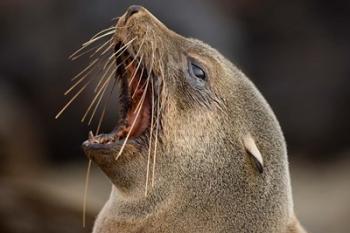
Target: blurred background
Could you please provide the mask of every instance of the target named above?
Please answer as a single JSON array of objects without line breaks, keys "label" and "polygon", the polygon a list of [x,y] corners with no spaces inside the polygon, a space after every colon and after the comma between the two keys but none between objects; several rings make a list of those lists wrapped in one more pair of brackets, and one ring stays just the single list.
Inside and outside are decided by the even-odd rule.
[{"label": "blurred background", "polygon": [[269,102],[278,117],[287,139],[296,213],[307,230],[320,233],[333,232],[346,233],[350,231],[350,135],[350,105],[350,1],[296,0],[225,0],[217,1],[201,0],[153,1],[91,0],[0,0],[0,23],[1,29],[0,50],[0,155],[2,160],[0,166],[0,232],[8,233],[61,232],[90,232],[93,220],[109,194],[111,184],[96,167],[92,168],[87,204],[87,226],[82,228],[82,210],[84,183],[87,161],[80,148],[81,143],[86,139],[89,127],[79,122],[90,100],[90,95],[82,96],[58,121],[53,118],[67,100],[62,94],[70,85],[70,79],[83,68],[84,61],[69,62],[68,56],[95,33],[111,25],[113,17],[121,15],[130,4],[140,4],[145,6],[170,28],[183,35],[200,39],[215,47],[245,72],[254,82]]}]

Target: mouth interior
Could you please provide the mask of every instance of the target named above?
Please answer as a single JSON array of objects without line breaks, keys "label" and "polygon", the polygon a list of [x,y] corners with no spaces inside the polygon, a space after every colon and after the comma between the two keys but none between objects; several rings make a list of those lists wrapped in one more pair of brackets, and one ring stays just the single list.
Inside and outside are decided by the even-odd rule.
[{"label": "mouth interior", "polygon": [[[117,68],[115,77],[120,84],[120,118],[117,124],[111,132],[107,134],[102,134],[94,136],[90,132],[89,137],[90,143],[97,144],[111,144],[124,139],[134,139],[143,135],[150,129],[151,107],[151,94],[150,81],[147,81],[149,74],[149,72],[143,64],[129,52],[127,50],[121,55],[116,57],[116,66]],[[121,48],[123,44],[119,42],[116,46],[115,51]]]}]

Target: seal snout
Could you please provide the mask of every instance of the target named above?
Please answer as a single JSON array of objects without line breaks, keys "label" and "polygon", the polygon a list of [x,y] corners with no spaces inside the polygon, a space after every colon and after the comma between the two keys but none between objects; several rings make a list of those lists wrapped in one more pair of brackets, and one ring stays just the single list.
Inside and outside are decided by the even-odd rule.
[{"label": "seal snout", "polygon": [[133,15],[138,13],[139,12],[143,9],[143,7],[138,5],[131,5],[127,10],[125,17],[125,24],[129,18]]}]

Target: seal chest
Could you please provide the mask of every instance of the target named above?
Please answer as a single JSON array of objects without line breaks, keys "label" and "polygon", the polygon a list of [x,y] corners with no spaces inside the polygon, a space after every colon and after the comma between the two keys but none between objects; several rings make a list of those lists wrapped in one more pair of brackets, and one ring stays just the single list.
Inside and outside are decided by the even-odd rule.
[{"label": "seal chest", "polygon": [[144,8],[139,6],[131,6],[124,15],[118,18],[117,24],[103,34],[89,41],[94,43],[106,35],[111,35],[105,50],[100,49],[97,54],[113,50],[105,64],[111,71],[110,75],[101,76],[100,87],[115,81],[119,89],[120,119],[112,131],[106,134],[90,135],[88,140],[83,143],[83,147],[88,157],[102,169],[113,184],[111,196],[97,217],[94,227],[94,232],[243,232],[276,232],[280,233],[295,232],[304,232],[294,216],[285,143],[278,121],[266,101],[247,77],[217,51],[201,41],[183,37],[170,30]]}]

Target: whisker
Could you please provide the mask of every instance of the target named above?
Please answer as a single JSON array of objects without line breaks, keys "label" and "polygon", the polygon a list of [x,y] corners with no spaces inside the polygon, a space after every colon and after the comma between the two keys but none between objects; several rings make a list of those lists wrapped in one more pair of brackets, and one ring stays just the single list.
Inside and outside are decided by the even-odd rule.
[{"label": "whisker", "polygon": [[[112,42],[112,39],[110,39],[108,40],[96,49],[96,50],[91,56],[90,54],[90,58],[94,56],[107,45]],[[109,48],[114,45],[112,44],[107,47]],[[97,47],[96,45],[95,49]],[[100,55],[102,55],[101,53]]]},{"label": "whisker", "polygon": [[103,89],[103,90],[98,100],[96,105],[95,106],[91,116],[89,120],[88,125],[90,125],[93,118],[99,105],[100,105],[100,103],[104,95],[104,94],[108,87],[108,85],[106,85]]},{"label": "whisker", "polygon": [[159,125],[159,119],[160,115],[159,113],[160,109],[159,102],[159,98],[157,101],[157,110],[156,125],[156,131],[155,135],[154,150],[153,159],[152,176],[152,183],[151,181],[152,187],[154,187],[155,179],[155,168],[156,164],[157,148],[158,141]]},{"label": "whisker", "polygon": [[[103,81],[105,77],[106,77],[110,70],[115,64],[113,62],[111,63],[110,64],[107,69],[101,77],[94,90],[95,94],[97,90]],[[111,72],[115,72],[116,71],[118,67],[117,67]]]},{"label": "whisker", "polygon": [[[152,44],[152,57],[151,62],[150,69],[148,69],[148,75],[147,80],[151,77],[153,67],[154,61],[154,55],[153,42]],[[134,111],[134,113],[136,112],[138,108],[141,108],[140,101]],[[148,81],[147,82],[146,86],[147,86],[144,91],[144,93],[147,92],[148,82]]]},{"label": "whisker", "polygon": [[98,135],[101,127],[102,123],[106,110],[106,106],[105,104],[102,112],[103,113],[101,113],[97,128],[95,134],[96,135]]},{"label": "whisker", "polygon": [[[120,157],[124,149],[129,138],[137,120],[141,111],[148,89],[149,81],[151,77],[151,72],[153,68],[154,56],[154,51],[152,48],[152,57],[151,64],[148,75],[146,83],[146,86],[142,95],[141,99],[138,104],[136,108],[137,111],[136,116],[127,135],[119,152],[115,159],[116,160]],[[152,43],[152,47],[153,49],[153,45]]]},{"label": "whisker", "polygon": [[[110,64],[111,64],[112,59],[114,58],[115,61],[127,50],[130,45],[136,38],[135,36],[133,39],[132,39],[127,43],[120,48],[108,58],[103,68],[103,70]],[[130,53],[121,63],[121,64],[130,57]],[[119,68],[119,65],[118,66]]]},{"label": "whisker", "polygon": [[114,44],[112,42],[111,45],[106,48],[101,54],[102,55],[103,55],[108,51],[113,48]]},{"label": "whisker", "polygon": [[119,26],[117,27],[116,25],[116,29],[121,28],[128,28],[132,26],[133,25],[127,25],[125,26]]},{"label": "whisker", "polygon": [[85,68],[79,73],[72,78],[71,81],[73,81],[77,79],[78,78],[83,74],[95,64],[98,60],[98,58],[94,59],[96,60],[92,60],[94,61],[92,62]]},{"label": "whisker", "polygon": [[[129,83],[129,88],[132,83],[134,79],[135,78],[139,68],[142,62],[143,56],[142,56],[135,70],[131,79]],[[141,80],[141,75],[140,78]]]},{"label": "whisker", "polygon": [[[115,65],[114,60],[110,60],[112,61],[107,61],[103,69],[103,71],[106,67],[108,65],[107,69],[101,77],[94,91],[95,93],[99,87],[101,83],[104,79],[105,77],[108,73],[111,67],[113,67]],[[116,72],[119,67],[131,56],[129,55],[122,61],[121,62],[121,63],[116,66],[112,72]]]},{"label": "whisker", "polygon": [[89,84],[91,82],[86,83],[72,98],[64,105],[64,106],[55,117],[55,119],[58,119],[59,116],[60,118],[60,116],[72,102],[76,99]]},{"label": "whisker", "polygon": [[[138,81],[137,85],[133,94],[131,98],[133,99],[136,94],[140,84],[141,81],[141,77],[140,79]],[[141,76],[142,77],[144,72],[144,68],[143,66],[141,71],[140,78]]]},{"label": "whisker", "polygon": [[91,158],[90,160],[89,158],[86,174],[85,183],[84,187],[83,202],[83,227],[87,226],[86,225],[86,207],[87,199],[88,189],[90,173],[92,162]]},{"label": "whisker", "polygon": [[[130,130],[127,135],[119,152],[115,159],[116,161],[119,158],[123,151],[130,136],[133,129],[138,118],[142,108],[140,107],[137,112],[132,124]],[[138,102],[142,102],[141,107],[144,102],[148,86],[149,81],[149,77],[146,82],[147,82],[146,88],[142,96],[140,101]]]},{"label": "whisker", "polygon": [[104,34],[100,36],[96,37],[95,38],[88,41],[83,44],[84,48],[86,46],[88,46],[100,39],[107,36],[115,33],[115,30],[113,30],[108,32],[107,32]]},{"label": "whisker", "polygon": [[[82,54],[78,55],[79,53],[88,47],[88,44],[84,43],[81,48],[80,48],[74,52],[74,53],[69,56],[69,59],[74,60],[81,56],[82,55],[87,53],[85,52]],[[92,37],[91,38],[88,42],[91,40],[96,38],[97,36],[106,31],[113,30],[113,28],[115,33],[115,29],[114,27],[110,27],[110,28],[105,29],[99,32]],[[90,49],[89,51],[93,50],[94,49]],[[96,45],[95,49],[97,47]],[[84,45],[85,44],[87,45]]]},{"label": "whisker", "polygon": [[[138,58],[138,55],[142,48],[145,41],[146,36],[145,35],[140,45],[138,50],[133,59],[125,68],[125,69],[129,69],[128,68],[135,60],[136,59]],[[147,30],[146,33],[147,35]]]},{"label": "whisker", "polygon": [[[154,187],[155,181],[155,168],[156,164],[157,148],[158,139],[160,114],[160,85],[158,85],[157,96],[158,96],[157,101],[157,109],[156,126],[156,131],[154,147],[153,163],[152,174],[152,183],[151,181],[152,187]],[[162,67],[160,62],[160,69],[162,80],[163,84],[164,83],[164,79],[163,66]]]},{"label": "whisker", "polygon": [[[126,49],[123,51],[117,56],[116,56],[114,60],[110,59],[112,60],[107,60],[103,68],[103,71],[107,66],[108,65],[112,63],[110,62],[116,62],[119,57],[126,51]],[[119,65],[124,63],[127,59],[129,59],[131,55],[129,53],[119,64]]]},{"label": "whisker", "polygon": [[[125,64],[125,63],[131,56],[131,54],[128,54],[124,59],[124,60],[119,63],[116,68],[117,70],[118,68],[118,67],[124,64]],[[121,75],[122,78],[124,75],[125,74],[128,72],[127,67],[128,67],[136,60],[134,59],[123,69],[125,70]],[[115,56],[115,60],[117,60],[117,58],[121,56],[128,48],[125,48],[116,58]],[[107,61],[106,64],[113,62],[113,60],[111,61]]]},{"label": "whisker", "polygon": [[[99,47],[97,46],[95,46],[85,51],[78,54],[73,55],[75,54],[72,54],[70,57],[69,55],[69,59],[73,61],[88,53],[89,53],[95,49]],[[85,47],[82,47],[82,49],[85,49]],[[79,52],[82,51],[81,49]]]},{"label": "whisker", "polygon": [[115,30],[116,30],[116,26],[111,26],[108,28],[104,29],[97,33],[93,36],[89,39],[91,40],[94,39],[100,35],[108,31]]},{"label": "whisker", "polygon": [[115,79],[113,82],[113,85],[110,93],[108,97],[108,100],[105,102],[102,113],[101,113],[100,117],[96,131],[95,135],[98,135],[100,130],[101,126],[106,110],[107,106],[108,106],[115,87],[116,81]]},{"label": "whisker", "polygon": [[73,89],[75,89],[76,86],[78,86],[78,84],[82,82],[82,81],[86,79],[91,72],[93,70],[91,70],[83,76],[67,90],[65,91],[64,95],[68,95]]},{"label": "whisker", "polygon": [[87,46],[83,46],[81,47],[70,55],[68,58],[71,60],[75,60],[76,59],[72,59],[82,51],[87,48],[85,47]]},{"label": "whisker", "polygon": [[[142,106],[140,101],[139,101],[134,111],[135,114],[137,110],[138,112],[139,107],[140,109],[141,107]],[[146,82],[144,86],[145,86],[144,92],[146,92],[146,89],[148,85],[148,82]],[[148,80],[150,76],[148,76],[147,80]]]},{"label": "whisker", "polygon": [[[104,68],[102,69],[104,70],[106,66],[107,65],[108,65],[107,69],[101,77],[99,81],[94,90],[95,94],[97,90],[108,73],[111,68],[115,65],[114,62],[116,61],[112,60],[111,61],[107,61]],[[131,56],[129,54],[121,63],[116,66],[112,72],[116,72],[119,67]],[[118,58],[117,56],[116,60]]]},{"label": "whisker", "polygon": [[115,52],[107,59],[110,60],[116,56],[120,51],[121,53],[116,57],[120,57],[118,56],[123,53],[136,38],[135,36],[134,38],[129,41],[129,42],[125,44]]},{"label": "whisker", "polygon": [[149,141],[149,146],[147,162],[146,178],[145,189],[145,196],[147,196],[148,190],[149,171],[150,169],[151,154],[152,142],[153,130],[154,106],[154,92],[153,83],[153,79],[151,79],[151,91],[152,95],[151,112],[150,136]]},{"label": "whisker", "polygon": [[93,99],[91,103],[87,109],[82,119],[81,118],[81,122],[84,122],[87,116],[95,102],[101,93],[104,87],[108,84],[110,80],[113,75],[113,72],[107,79],[104,83],[102,87],[100,88],[98,92]]}]

